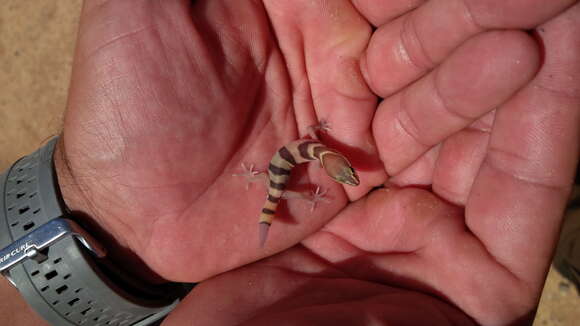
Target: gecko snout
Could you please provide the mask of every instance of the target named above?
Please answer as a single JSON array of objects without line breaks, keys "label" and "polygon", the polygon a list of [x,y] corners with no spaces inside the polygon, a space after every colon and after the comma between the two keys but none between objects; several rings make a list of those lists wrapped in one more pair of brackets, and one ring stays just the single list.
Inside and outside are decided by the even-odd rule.
[{"label": "gecko snout", "polygon": [[352,167],[348,161],[344,156],[331,153],[326,153],[321,159],[322,164],[325,170],[329,176],[338,182],[341,183],[353,186],[357,186],[361,183],[355,171]]}]

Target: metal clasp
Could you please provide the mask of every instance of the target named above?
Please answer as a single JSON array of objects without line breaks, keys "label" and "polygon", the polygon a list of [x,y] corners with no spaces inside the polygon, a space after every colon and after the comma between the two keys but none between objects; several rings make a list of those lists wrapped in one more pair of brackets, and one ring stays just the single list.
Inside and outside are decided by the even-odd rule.
[{"label": "metal clasp", "polygon": [[44,224],[0,250],[0,273],[7,277],[10,282],[14,284],[9,273],[10,269],[16,265],[28,259],[34,259],[40,262],[47,258],[40,252],[44,249],[47,248],[58,241],[68,236],[73,236],[83,244],[91,253],[102,259],[106,254],[106,250],[91,236],[74,221],[64,218],[56,218]]}]

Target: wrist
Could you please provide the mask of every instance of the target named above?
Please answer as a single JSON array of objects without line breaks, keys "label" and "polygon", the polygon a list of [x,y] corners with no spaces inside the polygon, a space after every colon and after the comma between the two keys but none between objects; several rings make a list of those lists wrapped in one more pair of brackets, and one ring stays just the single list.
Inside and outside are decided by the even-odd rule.
[{"label": "wrist", "polygon": [[106,206],[108,201],[105,197],[97,195],[96,182],[92,182],[90,178],[76,178],[73,168],[68,159],[62,136],[58,142],[53,156],[54,166],[60,191],[63,201],[74,220],[78,223],[101,243],[107,250],[109,260],[119,268],[129,274],[149,283],[156,284],[166,281],[152,270],[134,250],[122,232],[116,230],[114,220]]},{"label": "wrist", "polygon": [[[140,275],[130,268],[133,264],[125,264],[109,259],[120,256],[112,249],[108,260],[100,243],[116,244],[116,241],[95,241],[94,230],[87,231],[81,224],[90,225],[91,217],[81,218],[70,213],[64,204],[56,173],[54,156],[57,139],[53,139],[37,151],[19,160],[9,169],[0,175],[0,192],[3,196],[0,206],[2,217],[0,224],[0,271],[18,290],[29,305],[50,323],[57,325],[84,325],[89,319],[100,324],[115,322],[123,324],[144,326],[165,316],[178,303],[186,288],[179,284],[169,284],[155,285],[144,282],[134,275]],[[63,162],[58,159],[61,176],[65,177]],[[56,157],[63,157],[60,151]],[[80,204],[72,200],[73,205]]]}]

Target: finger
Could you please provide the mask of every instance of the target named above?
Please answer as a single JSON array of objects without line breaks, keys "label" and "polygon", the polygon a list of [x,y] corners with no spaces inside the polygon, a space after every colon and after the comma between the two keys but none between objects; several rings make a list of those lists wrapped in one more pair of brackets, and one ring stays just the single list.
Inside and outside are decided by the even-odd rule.
[{"label": "finger", "polygon": [[[440,200],[430,192],[412,187],[408,188],[389,187],[374,191],[362,199],[351,204],[318,232],[305,240],[303,244],[331,262],[346,260],[360,254],[361,250],[366,252],[383,253],[397,252],[402,253],[412,253],[426,246],[435,227],[441,223],[457,223],[459,210]],[[343,239],[343,244],[336,239]]]},{"label": "finger", "polygon": [[411,186],[423,186],[423,188],[430,186],[433,182],[433,174],[438,158],[441,147],[439,146],[435,146],[420,156],[416,161],[396,175],[387,180],[389,184],[394,184],[400,187]]},{"label": "finger", "polygon": [[505,31],[484,33],[468,41],[440,67],[413,85],[382,102],[379,107],[373,122],[373,130],[382,160],[388,173],[393,176],[409,165],[423,153],[452,134],[469,125],[504,101],[514,92],[531,79],[538,66],[537,46],[525,33]]},{"label": "finger", "polygon": [[470,190],[484,159],[488,144],[495,111],[492,111],[467,128],[453,135],[444,141],[441,147],[437,161],[434,166],[432,190],[442,198],[450,202],[460,206],[465,206]]},{"label": "finger", "polygon": [[397,17],[414,9],[423,4],[427,0],[403,0],[387,1],[365,0],[352,0],[353,4],[362,15],[374,26],[379,26],[388,22]]},{"label": "finger", "polygon": [[493,120],[494,110],[465,129],[453,135],[444,141],[441,146],[436,145],[422,155],[408,167],[388,180],[388,184],[394,184],[400,187],[413,186],[432,187],[432,190],[442,198],[457,205],[464,206],[467,196],[484,157]]},{"label": "finger", "polygon": [[578,158],[580,125],[580,62],[577,57],[580,50],[580,36],[577,32],[580,27],[580,5],[576,5],[550,22],[538,28],[538,36],[545,46],[545,57],[544,64],[536,78],[524,89],[498,110],[488,152],[469,198],[466,213],[467,225],[475,235],[479,237],[491,255],[519,278],[535,286],[538,291],[544,277],[558,233],[562,213],[571,185]]},{"label": "finger", "polygon": [[350,199],[359,198],[374,186],[383,182],[386,177],[382,168],[370,130],[371,121],[376,105],[376,96],[370,91],[361,74],[359,59],[367,45],[371,30],[368,24],[347,0],[338,1],[294,1],[290,2],[266,1],[265,6],[270,16],[285,59],[290,68],[289,73],[294,93],[292,105],[296,116],[300,136],[305,136],[309,127],[325,119],[330,125],[331,129],[320,137],[324,143],[344,153],[351,161],[361,180],[360,187],[346,189]]},{"label": "finger", "polygon": [[536,296],[530,293],[526,285],[516,281],[513,276],[487,254],[483,245],[465,229],[462,209],[441,200],[428,191],[410,187],[400,189],[394,188],[377,190],[362,200],[350,205],[320,231],[303,241],[304,245],[318,256],[335,265],[352,277],[410,288],[442,297],[451,302],[482,325],[511,325],[513,320],[527,314],[536,303]]},{"label": "finger", "polygon": [[429,1],[415,10],[378,29],[373,36],[362,64],[365,77],[371,88],[378,95],[382,97],[389,96],[418,78],[444,60],[452,51],[469,38],[480,32],[490,29],[521,28],[530,28],[540,23],[571,5],[575,0],[546,1],[542,0],[521,0],[508,2],[497,0],[455,0],[453,1]]}]

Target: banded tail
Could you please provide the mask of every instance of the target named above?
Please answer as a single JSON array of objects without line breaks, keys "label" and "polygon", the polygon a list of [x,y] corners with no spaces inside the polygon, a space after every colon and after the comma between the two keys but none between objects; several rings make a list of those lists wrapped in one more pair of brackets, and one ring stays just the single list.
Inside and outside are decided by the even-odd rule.
[{"label": "banded tail", "polygon": [[319,160],[329,176],[338,182],[354,186],[359,185],[359,179],[349,161],[343,155],[336,151],[329,148],[317,141],[309,139],[301,139],[292,142],[283,147],[278,150],[271,160],[268,169],[269,180],[268,191],[268,196],[260,215],[259,224],[259,239],[260,247],[263,247],[266,241],[269,229],[273,219],[280,200],[285,189],[291,173],[292,168],[298,164]]}]

